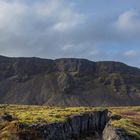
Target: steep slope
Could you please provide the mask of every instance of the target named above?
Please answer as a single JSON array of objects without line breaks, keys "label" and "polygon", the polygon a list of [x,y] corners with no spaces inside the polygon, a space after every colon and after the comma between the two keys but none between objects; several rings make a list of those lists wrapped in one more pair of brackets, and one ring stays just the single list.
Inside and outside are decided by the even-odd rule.
[{"label": "steep slope", "polygon": [[64,58],[60,59],[52,60],[36,58],[11,58],[0,56],[0,103],[26,104],[48,105],[71,106],[81,106],[85,105],[96,106],[111,106],[134,105],[140,105],[140,69],[128,66],[122,63],[118,62],[93,62],[88,60],[82,59],[68,59]]}]

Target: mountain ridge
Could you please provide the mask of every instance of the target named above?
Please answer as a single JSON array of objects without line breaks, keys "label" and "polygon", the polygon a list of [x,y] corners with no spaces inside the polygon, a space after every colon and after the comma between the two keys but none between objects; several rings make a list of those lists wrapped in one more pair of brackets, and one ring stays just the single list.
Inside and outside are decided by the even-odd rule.
[{"label": "mountain ridge", "polygon": [[120,62],[108,61],[104,61],[94,62],[86,59],[68,58],[62,58],[53,60],[51,59],[45,59],[33,57],[8,57],[0,56],[0,97],[1,95],[0,103],[25,104],[47,105],[70,106],[111,106],[140,105],[140,68],[132,67]]}]

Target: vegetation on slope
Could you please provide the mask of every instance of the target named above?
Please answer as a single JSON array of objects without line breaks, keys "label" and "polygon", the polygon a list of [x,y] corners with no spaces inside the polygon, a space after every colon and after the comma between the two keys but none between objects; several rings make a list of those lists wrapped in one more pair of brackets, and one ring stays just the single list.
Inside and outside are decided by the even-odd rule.
[{"label": "vegetation on slope", "polygon": [[28,124],[39,123],[49,123],[61,121],[64,121],[67,117],[72,115],[87,112],[96,110],[94,109],[96,108],[88,107],[67,107],[69,108],[57,107],[41,106],[37,106],[19,105],[1,105],[0,108],[0,115],[6,114],[4,113],[10,114],[20,123]]},{"label": "vegetation on slope", "polygon": [[[56,122],[63,121],[72,115],[77,114],[88,112],[94,112],[92,111],[103,109],[103,107],[71,107],[67,108],[61,107],[38,106],[18,105],[0,105],[0,117],[1,115],[0,124],[0,139],[3,140],[9,140],[7,139],[17,133],[17,128],[18,124],[22,124],[26,128],[30,124],[34,124],[51,123]],[[120,120],[116,120],[112,121],[112,125],[123,129],[130,135],[135,137],[138,139],[140,139],[140,107],[115,107],[111,108],[110,106],[109,110],[114,114],[120,115],[122,117]],[[10,118],[10,114],[12,116],[12,120],[3,120],[2,117],[4,116],[8,116],[8,114]]]},{"label": "vegetation on slope", "polygon": [[116,127],[118,127],[124,129],[125,131],[128,135],[133,136],[139,140],[140,140],[140,107],[127,107],[123,108],[119,107],[120,108],[111,108],[111,109],[114,114],[120,115],[123,117],[119,120],[116,120],[112,121],[112,125]]},{"label": "vegetation on slope", "polygon": [[[19,124],[23,126],[24,128],[23,132],[21,133],[27,132],[28,125],[33,124],[51,123],[56,122],[64,121],[66,119],[70,116],[76,114],[84,113],[85,112],[94,111],[95,109],[91,107],[79,107],[67,108],[57,107],[41,106],[37,106],[19,105],[0,105],[0,117],[1,115],[0,124],[0,139],[3,140],[8,140],[12,137],[18,135],[18,126]],[[3,121],[3,116],[10,116],[10,115],[12,116],[12,120]]]}]

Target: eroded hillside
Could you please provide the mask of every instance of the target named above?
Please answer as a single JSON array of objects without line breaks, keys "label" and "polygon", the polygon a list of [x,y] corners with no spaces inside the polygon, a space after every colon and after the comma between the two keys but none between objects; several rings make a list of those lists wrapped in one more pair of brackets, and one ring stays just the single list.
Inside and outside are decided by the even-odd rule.
[{"label": "eroded hillside", "polygon": [[82,59],[69,59],[61,58],[63,59],[52,60],[36,58],[10,58],[1,56],[0,59],[0,103],[25,104],[47,105],[68,106],[107,106],[136,105],[140,105],[140,69],[128,66],[122,63],[118,62],[93,62],[88,60]]}]

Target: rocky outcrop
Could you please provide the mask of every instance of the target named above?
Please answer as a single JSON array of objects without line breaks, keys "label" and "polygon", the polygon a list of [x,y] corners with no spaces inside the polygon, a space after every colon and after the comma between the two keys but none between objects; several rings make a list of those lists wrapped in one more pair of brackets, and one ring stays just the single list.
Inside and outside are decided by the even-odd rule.
[{"label": "rocky outcrop", "polygon": [[123,129],[114,127],[112,125],[108,124],[107,124],[103,132],[103,140],[137,140],[137,139],[127,134],[126,133]]},{"label": "rocky outcrop", "polygon": [[20,125],[19,126],[19,139],[22,140],[78,140],[82,139],[81,140],[91,136],[91,137],[97,135],[97,134],[101,136],[103,130],[105,126],[109,119],[108,116],[108,110],[103,110],[105,111],[98,111],[86,113],[69,117],[65,122],[61,122],[48,124],[36,124],[28,126],[28,127],[25,132],[24,126]]},{"label": "rocky outcrop", "polygon": [[1,140],[5,135],[5,131],[9,133],[8,134],[6,138],[8,140],[139,140],[139,138],[135,138],[138,136],[132,136],[128,135],[124,129],[117,127],[113,126],[112,123],[113,120],[120,120],[121,116],[117,115],[113,115],[108,110],[104,110],[100,111],[88,112],[76,115],[73,115],[69,117],[64,121],[60,122],[48,123],[44,123],[25,125],[24,123],[20,123],[16,121],[11,121],[14,120],[12,116],[9,116],[9,114],[5,114],[1,116],[0,121],[4,123],[4,129],[1,129],[0,138]]}]

